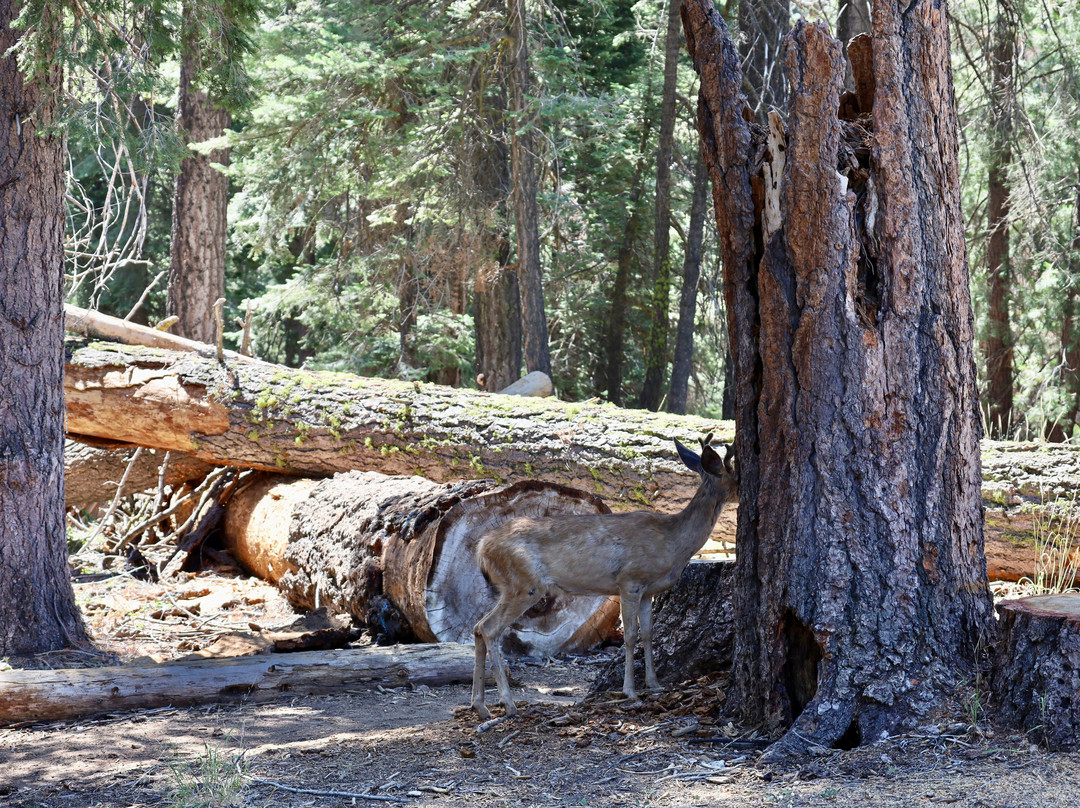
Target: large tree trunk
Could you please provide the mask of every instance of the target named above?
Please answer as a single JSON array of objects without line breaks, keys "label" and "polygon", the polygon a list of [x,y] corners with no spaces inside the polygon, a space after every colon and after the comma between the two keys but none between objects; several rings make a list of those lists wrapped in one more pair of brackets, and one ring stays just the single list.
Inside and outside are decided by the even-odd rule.
[{"label": "large tree trunk", "polygon": [[[212,163],[227,165],[229,160],[228,150],[218,150],[205,155],[191,152],[183,161],[176,180],[173,207],[172,235],[166,313],[180,318],[173,330],[179,335],[209,343],[215,340],[216,328],[212,309],[214,302],[225,295],[224,282],[227,227],[228,176],[212,167]],[[185,143],[200,143],[222,135],[231,122],[228,111],[217,106],[196,85],[199,79],[191,32],[184,30],[185,52],[181,60],[178,119]],[[185,30],[189,24],[190,11],[185,7]]]},{"label": "large tree trunk", "polygon": [[668,356],[667,344],[668,340],[671,273],[670,246],[671,192],[671,165],[673,160],[675,116],[679,55],[682,40],[679,21],[679,0],[668,0],[668,7],[664,71],[657,154],[654,207],[654,247],[651,277],[653,286],[650,307],[650,325],[645,348],[645,371],[639,402],[640,407],[654,411],[660,408]]},{"label": "large tree trunk", "polygon": [[1010,317],[1011,288],[1009,170],[1012,160],[1013,72],[1016,32],[1015,14],[1010,0],[999,0],[997,19],[994,28],[994,44],[990,58],[992,119],[988,177],[988,214],[989,241],[987,251],[987,279],[988,291],[987,332],[985,350],[989,434],[996,439],[1007,438],[1012,428],[1013,382],[1013,350]]},{"label": "large tree trunk", "polygon": [[792,87],[787,133],[779,116],[773,117],[763,166],[754,165],[750,131],[743,120],[738,59],[723,22],[707,0],[691,0],[684,6],[691,52],[702,77],[699,122],[724,251],[725,285],[737,371],[736,440],[740,477],[737,565],[735,682],[741,712],[753,723],[792,728],[769,752],[770,759],[846,740],[871,740],[924,719],[972,667],[976,650],[994,632],[992,605],[987,585],[979,491],[979,422],[974,370],[973,329],[959,200],[956,129],[945,11],[927,0],[901,7],[893,0],[875,2],[872,115],[860,121],[875,133],[848,146],[837,113],[843,81],[843,51],[824,26],[800,24],[788,40],[787,71]]},{"label": "large tree trunk", "polygon": [[1063,369],[1062,373],[1065,392],[1066,407],[1055,437],[1059,442],[1072,437],[1080,416],[1080,321],[1080,236],[1080,176],[1078,176],[1074,206],[1073,233],[1069,262],[1062,292],[1064,297],[1062,328],[1061,333]]},{"label": "large tree trunk", "polygon": [[[556,513],[609,513],[600,499],[576,490],[544,483],[527,482],[506,486],[484,481],[438,484],[417,476],[390,476],[366,471],[338,475],[319,483],[275,477],[257,483],[234,496],[225,523],[226,545],[248,569],[277,584],[295,606],[308,609],[326,606],[353,615],[384,641],[470,642],[474,625],[495,603],[475,560],[476,543],[484,534],[510,518],[547,516]],[[618,607],[605,597],[562,596],[530,611],[511,631],[506,641],[512,649],[543,657],[561,650],[584,650],[609,636],[618,618]]]},{"label": "large tree trunk", "polygon": [[[63,298],[64,144],[52,127],[61,80],[58,65],[25,81],[12,50],[18,43],[20,30],[12,26],[21,9],[18,1],[0,0],[0,165],[0,444],[0,656],[35,653],[61,648],[86,639],[69,581],[64,510],[63,458],[64,424]],[[46,12],[47,25],[34,35],[47,39],[56,34],[60,20]]]},{"label": "large tree trunk", "polygon": [[698,286],[702,256],[703,228],[708,205],[709,177],[703,161],[699,158],[696,164],[693,185],[693,194],[683,270],[679,316],[667,407],[669,412],[680,414],[686,413],[689,379],[692,366],[694,332]]},{"label": "large tree trunk", "polygon": [[530,113],[529,95],[530,87],[530,60],[528,46],[528,31],[525,0],[507,0],[507,33],[512,53],[510,77],[511,151],[512,192],[515,215],[525,361],[527,372],[539,370],[552,375],[543,292],[539,232],[539,211],[537,199],[537,180],[534,162],[534,138],[528,130]]},{"label": "large tree trunk", "polygon": [[162,479],[166,485],[176,487],[186,482],[204,478],[215,466],[183,453],[173,452],[165,466],[165,477],[160,475],[166,452],[159,450],[144,451],[136,458],[134,448],[105,448],[67,440],[64,451],[65,497],[66,506],[70,508],[88,507],[96,503],[110,502],[117,494],[119,483],[124,479],[123,496],[154,489]]},{"label": "large tree trunk", "polygon": [[292,699],[297,696],[353,692],[359,688],[454,684],[471,680],[474,656],[472,649],[462,645],[443,643],[392,648],[372,648],[250,656],[224,659],[185,659],[167,663],[93,668],[0,672],[0,724],[23,721],[56,721],[106,712],[213,703],[254,703]]}]

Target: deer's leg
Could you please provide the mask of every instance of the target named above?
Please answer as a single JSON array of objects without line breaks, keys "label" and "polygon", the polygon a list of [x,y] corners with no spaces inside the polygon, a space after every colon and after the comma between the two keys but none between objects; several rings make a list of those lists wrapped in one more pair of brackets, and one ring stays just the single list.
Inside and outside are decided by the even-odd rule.
[{"label": "deer's leg", "polygon": [[486,720],[491,716],[484,702],[486,665],[486,643],[480,629],[479,622],[474,630],[475,657],[472,688],[472,708],[482,720]]},{"label": "deer's leg", "polygon": [[641,592],[620,592],[620,601],[624,635],[625,651],[625,663],[623,693],[630,699],[638,699],[634,683],[634,653],[638,637],[638,623],[641,600]]},{"label": "deer's leg", "polygon": [[639,610],[640,632],[644,658],[646,687],[653,690],[660,690],[660,685],[655,673],[652,650],[652,610],[653,600],[652,596],[647,596],[642,599]]},{"label": "deer's leg", "polygon": [[[507,716],[516,715],[516,707],[510,689],[506,665],[501,650],[501,641],[504,633],[511,623],[519,617],[540,599],[535,590],[502,597],[494,609],[476,625],[475,632],[486,645],[491,657],[500,696],[500,700],[505,707]],[[474,693],[477,686],[475,678],[476,672],[474,667]],[[481,677],[481,695],[484,690]]]}]

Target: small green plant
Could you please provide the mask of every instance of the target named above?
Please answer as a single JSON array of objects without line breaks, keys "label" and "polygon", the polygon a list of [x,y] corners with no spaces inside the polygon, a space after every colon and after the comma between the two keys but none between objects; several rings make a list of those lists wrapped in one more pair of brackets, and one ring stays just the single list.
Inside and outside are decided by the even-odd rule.
[{"label": "small green plant", "polygon": [[224,808],[237,804],[245,785],[246,764],[241,753],[229,753],[206,744],[202,754],[191,760],[171,762],[167,803],[172,808]]},{"label": "small green plant", "polygon": [[1035,540],[1036,560],[1032,578],[1020,580],[1032,595],[1061,593],[1075,590],[1074,582],[1080,569],[1080,542],[1077,537],[1080,532],[1080,511],[1077,507],[1076,493],[1067,499],[1047,504],[1044,497],[1044,504],[1037,512],[1033,521],[1033,533]]}]

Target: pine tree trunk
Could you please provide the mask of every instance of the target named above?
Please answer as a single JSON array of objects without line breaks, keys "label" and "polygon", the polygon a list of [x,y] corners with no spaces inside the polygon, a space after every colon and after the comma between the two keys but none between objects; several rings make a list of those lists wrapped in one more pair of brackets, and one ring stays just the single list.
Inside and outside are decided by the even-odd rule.
[{"label": "pine tree trunk", "polygon": [[1011,290],[1009,168],[1012,161],[1011,143],[1012,137],[1013,75],[1016,29],[1015,17],[1009,0],[998,0],[998,16],[994,31],[994,48],[991,56],[992,96],[992,140],[989,160],[988,183],[988,223],[990,231],[987,254],[988,318],[985,352],[987,386],[988,422],[990,436],[997,439],[1007,438],[1012,428],[1013,382],[1013,352],[1010,317]]},{"label": "pine tree trunk", "polygon": [[746,84],[743,89],[749,93],[747,100],[759,122],[764,123],[769,110],[773,108],[783,109],[787,89],[783,68],[783,42],[790,25],[790,0],[741,0],[738,5],[738,23],[741,35],[739,48],[745,74]]},{"label": "pine tree trunk", "polygon": [[611,305],[604,342],[603,375],[603,387],[607,392],[607,399],[617,406],[622,406],[622,392],[624,349],[624,336],[629,282],[641,229],[641,219],[638,208],[644,190],[645,156],[651,135],[652,117],[649,113],[651,105],[647,103],[642,128],[638,161],[635,167],[627,207],[627,217],[616,259],[616,273],[611,292]]},{"label": "pine tree trunk", "polygon": [[[0,366],[0,645],[0,656],[37,653],[65,647],[87,639],[69,582],[64,501],[63,450],[64,442],[63,267],[65,164],[63,141],[54,134],[45,134],[53,121],[62,76],[58,65],[26,82],[10,50],[18,44],[20,31],[11,27],[20,10],[18,1],[0,0],[0,171]],[[47,25],[59,25],[59,20],[46,12]],[[47,28],[34,32],[41,38],[56,32]]]},{"label": "pine tree trunk", "polygon": [[1058,431],[1060,440],[1066,440],[1073,436],[1080,414],[1080,324],[1076,321],[1080,314],[1080,244],[1080,177],[1078,177],[1074,207],[1073,234],[1068,270],[1065,281],[1061,338],[1064,361],[1063,378],[1066,401],[1066,410],[1061,419]]},{"label": "pine tree trunk", "polygon": [[669,327],[669,302],[671,279],[670,243],[671,170],[674,148],[675,108],[678,72],[678,61],[682,40],[679,21],[679,0],[669,0],[668,10],[664,73],[658,143],[654,209],[654,246],[652,272],[653,287],[650,308],[650,324],[645,350],[645,373],[639,401],[639,407],[655,411],[660,407],[668,355],[667,346]]},{"label": "pine tree trunk", "polygon": [[667,408],[669,412],[680,414],[686,413],[689,377],[692,365],[694,328],[695,324],[698,282],[700,275],[704,223],[708,205],[709,177],[703,161],[699,158],[695,168],[691,209],[683,271],[683,280],[678,323]]},{"label": "pine tree trunk", "polygon": [[926,718],[970,671],[976,650],[995,630],[983,551],[978,410],[974,370],[973,331],[959,194],[956,126],[945,9],[927,0],[904,6],[885,0],[874,4],[872,139],[837,119],[844,69],[843,50],[822,25],[799,24],[789,39],[786,64],[791,88],[788,128],[774,115],[762,165],[756,165],[750,129],[743,119],[739,60],[723,22],[707,0],[693,0],[684,6],[691,53],[701,76],[699,127],[713,184],[736,369],[736,447],[740,474],[734,679],[741,711],[748,721],[791,730],[771,748],[768,760],[845,740],[870,741]]},{"label": "pine tree trunk", "polygon": [[513,50],[510,77],[511,99],[511,158],[512,192],[515,215],[526,372],[540,371],[552,375],[542,283],[539,234],[539,211],[537,199],[537,180],[534,162],[534,138],[527,128],[529,124],[530,59],[527,40],[528,32],[524,0],[507,0],[507,33]]},{"label": "pine tree trunk", "polygon": [[[212,308],[215,301],[225,295],[224,282],[227,227],[228,177],[212,167],[212,163],[228,165],[228,150],[218,150],[205,155],[192,152],[183,160],[176,180],[173,207],[172,236],[166,310],[168,314],[181,318],[172,331],[178,335],[210,343],[215,341],[216,329]],[[185,143],[197,143],[221,136],[231,121],[228,111],[216,106],[195,84],[198,80],[195,55],[188,50],[181,62],[178,119]]]}]

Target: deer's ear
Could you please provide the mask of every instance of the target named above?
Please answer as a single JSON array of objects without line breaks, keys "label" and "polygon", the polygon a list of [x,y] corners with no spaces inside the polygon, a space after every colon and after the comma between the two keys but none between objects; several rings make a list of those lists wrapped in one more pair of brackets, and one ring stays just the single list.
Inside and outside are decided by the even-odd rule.
[{"label": "deer's ear", "polygon": [[734,476],[735,472],[735,453],[733,445],[729,444],[724,444],[724,451],[723,464],[728,473]]},{"label": "deer's ear", "polygon": [[701,463],[702,468],[708,473],[714,476],[723,476],[726,472],[725,463],[714,449],[710,446],[707,446],[702,450]]},{"label": "deer's ear", "polygon": [[691,470],[700,474],[702,470],[702,466],[701,457],[683,445],[676,438],[675,444],[680,457],[683,463]]}]

